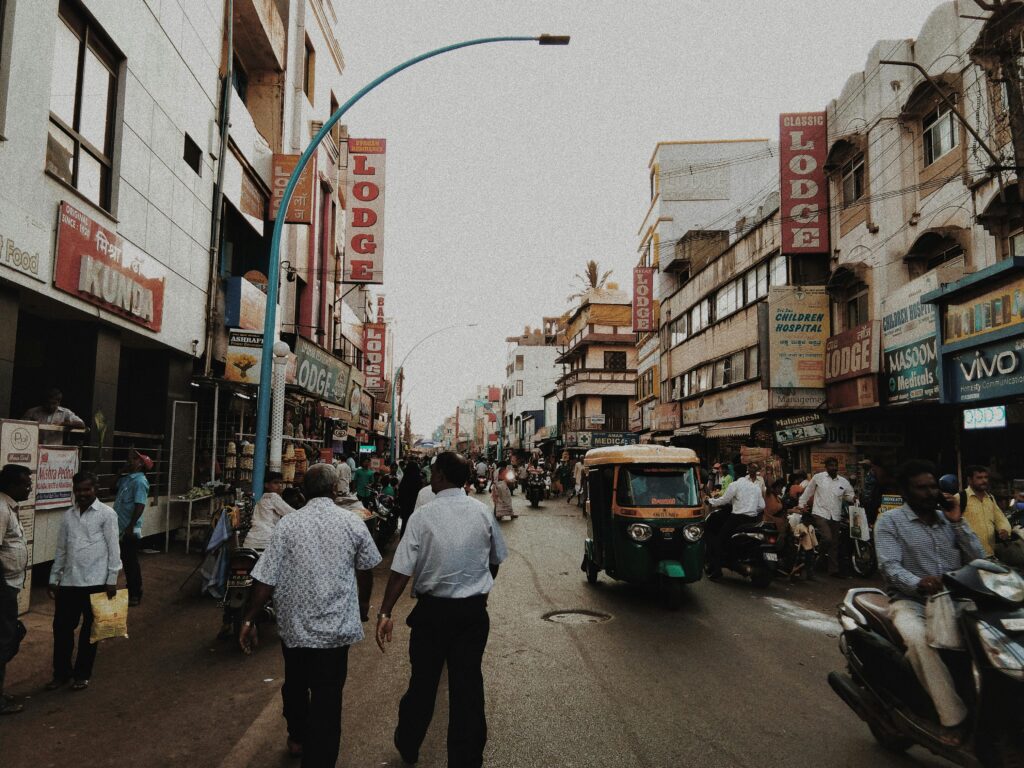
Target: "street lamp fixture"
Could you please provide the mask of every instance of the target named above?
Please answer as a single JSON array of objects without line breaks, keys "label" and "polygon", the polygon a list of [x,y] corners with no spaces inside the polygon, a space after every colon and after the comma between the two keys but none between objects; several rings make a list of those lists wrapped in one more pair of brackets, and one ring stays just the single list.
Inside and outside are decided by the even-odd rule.
[{"label": "street lamp fixture", "polygon": [[[276,315],[279,290],[280,248],[283,231],[284,216],[279,214],[275,220],[268,259],[267,274],[273,277],[268,281],[259,381],[255,430],[252,485],[254,498],[261,497],[266,468],[271,405],[272,349],[276,334]],[[567,45],[570,37],[544,34],[539,36],[510,36],[481,38],[448,45],[416,56],[392,68],[360,89],[325,121],[298,160],[281,197],[278,211],[286,211],[301,174],[319,145],[345,113],[368,93],[396,74],[422,61],[460,49],[484,44],[504,42],[536,42],[542,45]]]}]

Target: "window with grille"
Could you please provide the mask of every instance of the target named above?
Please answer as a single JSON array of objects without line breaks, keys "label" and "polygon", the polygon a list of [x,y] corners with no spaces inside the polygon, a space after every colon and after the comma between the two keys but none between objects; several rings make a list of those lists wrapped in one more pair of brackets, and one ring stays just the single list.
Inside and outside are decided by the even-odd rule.
[{"label": "window with grille", "polygon": [[612,352],[606,351],[604,354],[604,370],[626,370],[627,366],[627,354],[623,351],[618,351]]},{"label": "window with grille", "polygon": [[59,6],[50,89],[50,110],[45,169],[48,173],[78,190],[84,197],[105,210],[110,210],[114,124],[120,57],[102,31],[72,1],[63,0]]},{"label": "window with grille", "polygon": [[524,384],[523,380],[516,380],[515,387],[515,392],[516,396],[522,396],[524,392]]}]

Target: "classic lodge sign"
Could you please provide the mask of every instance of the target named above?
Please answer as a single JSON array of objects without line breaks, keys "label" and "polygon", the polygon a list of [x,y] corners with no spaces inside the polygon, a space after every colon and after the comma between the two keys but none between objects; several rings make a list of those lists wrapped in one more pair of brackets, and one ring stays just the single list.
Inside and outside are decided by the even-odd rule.
[{"label": "classic lodge sign", "polygon": [[158,333],[161,329],[165,282],[163,266],[123,241],[116,233],[106,229],[66,202],[62,202],[59,212],[54,283],[55,287],[132,322]]}]

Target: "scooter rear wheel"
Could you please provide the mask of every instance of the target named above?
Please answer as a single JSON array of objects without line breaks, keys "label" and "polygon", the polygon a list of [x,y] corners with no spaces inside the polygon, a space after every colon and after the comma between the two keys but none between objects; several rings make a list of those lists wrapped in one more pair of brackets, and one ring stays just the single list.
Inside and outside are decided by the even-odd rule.
[{"label": "scooter rear wheel", "polygon": [[599,573],[599,569],[596,565],[590,558],[591,557],[585,555],[585,564],[584,568],[586,574],[587,582],[591,584],[596,584],[598,581]]},{"label": "scooter rear wheel", "polygon": [[899,754],[906,752],[913,745],[913,741],[906,737],[888,730],[874,722],[868,722],[869,729],[879,745],[888,751]]}]

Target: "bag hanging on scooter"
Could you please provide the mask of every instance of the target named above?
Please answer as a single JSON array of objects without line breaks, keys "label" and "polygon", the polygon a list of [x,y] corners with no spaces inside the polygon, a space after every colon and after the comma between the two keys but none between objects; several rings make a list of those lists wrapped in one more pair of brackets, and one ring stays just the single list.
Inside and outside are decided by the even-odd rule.
[{"label": "bag hanging on scooter", "polygon": [[949,592],[945,591],[929,597],[925,610],[926,640],[930,647],[938,649],[962,650],[964,646],[957,622],[957,614],[956,607]]},{"label": "bag hanging on scooter", "polygon": [[862,507],[850,505],[848,509],[850,528],[850,537],[854,539],[858,539],[865,542],[870,541],[870,530],[865,509]]}]

